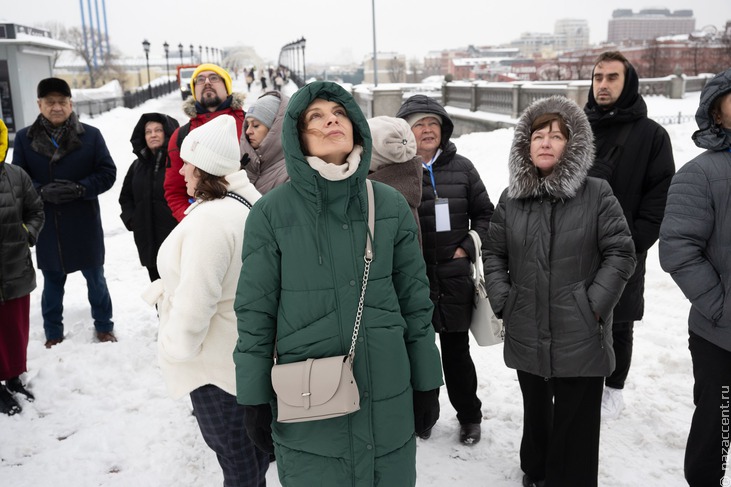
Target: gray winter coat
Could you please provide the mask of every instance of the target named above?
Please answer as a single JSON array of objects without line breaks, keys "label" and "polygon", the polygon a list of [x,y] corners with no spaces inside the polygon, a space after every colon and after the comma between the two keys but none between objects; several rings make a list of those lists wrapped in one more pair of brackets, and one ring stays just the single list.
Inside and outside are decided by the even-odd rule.
[{"label": "gray winter coat", "polygon": [[[509,162],[510,185],[502,195],[491,222],[485,247],[485,273],[489,298],[494,311],[503,318],[505,326],[504,359],[509,367],[545,377],[608,376],[616,366],[612,345],[612,312],[636,264],[632,238],[621,208],[606,181],[586,177],[594,157],[591,128],[582,110],[574,103],[562,97],[551,97],[535,103],[526,110],[516,126]],[[563,155],[549,176],[542,179],[530,159],[530,124],[543,113],[559,113],[566,122],[570,133]]]},{"label": "gray winter coat", "polygon": [[703,89],[700,105],[696,115],[699,130],[692,135],[696,145],[707,150],[681,167],[674,177],[669,190],[665,214],[660,231],[659,253],[661,266],[673,279],[691,303],[688,325],[691,332],[726,350],[731,351],[731,213],[731,132],[715,124],[708,111],[715,99],[731,92],[731,68],[713,78]]},{"label": "gray winter coat", "polygon": [[245,168],[250,181],[262,195],[267,193],[275,187],[289,180],[289,178],[285,164],[285,159],[281,141],[283,121],[289,101],[288,97],[277,92],[268,92],[260,96],[270,95],[279,97],[281,101],[273,123],[269,131],[260,144],[258,150],[252,147],[245,133],[248,126],[248,120],[245,119],[240,141],[241,152],[246,163]]}]

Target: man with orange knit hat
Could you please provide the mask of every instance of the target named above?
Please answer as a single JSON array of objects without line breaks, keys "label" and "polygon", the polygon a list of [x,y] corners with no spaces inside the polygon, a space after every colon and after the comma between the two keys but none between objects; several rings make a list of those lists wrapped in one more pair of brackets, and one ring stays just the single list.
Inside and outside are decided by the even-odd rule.
[{"label": "man with orange knit hat", "polygon": [[228,72],[218,65],[207,63],[198,66],[191,77],[191,91],[192,95],[183,102],[183,111],[190,117],[190,121],[176,130],[172,135],[169,142],[168,151],[169,162],[166,171],[164,186],[165,192],[165,198],[175,218],[180,222],[185,216],[184,212],[190,203],[184,179],[179,172],[183,164],[180,154],[180,149],[183,140],[189,132],[221,115],[232,116],[236,122],[237,130],[237,144],[240,138],[245,114],[243,109],[245,94],[232,92],[232,81]]}]

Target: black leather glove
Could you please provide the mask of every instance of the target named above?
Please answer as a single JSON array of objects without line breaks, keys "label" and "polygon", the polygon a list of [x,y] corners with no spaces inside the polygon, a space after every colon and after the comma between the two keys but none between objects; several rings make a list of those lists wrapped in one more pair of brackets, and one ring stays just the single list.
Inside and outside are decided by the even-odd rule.
[{"label": "black leather glove", "polygon": [[246,409],[244,423],[247,434],[254,444],[262,451],[271,455],[274,453],[271,425],[273,417],[270,404],[262,404],[251,406],[243,406]]},{"label": "black leather glove", "polygon": [[75,182],[66,180],[56,180],[40,188],[40,195],[43,201],[55,204],[61,204],[71,202],[84,196],[85,192],[85,188],[81,185]]},{"label": "black leather glove", "polygon": [[435,389],[428,391],[413,391],[413,401],[414,415],[415,433],[419,435],[432,428],[439,418],[440,410],[439,399],[438,395],[439,389]]}]

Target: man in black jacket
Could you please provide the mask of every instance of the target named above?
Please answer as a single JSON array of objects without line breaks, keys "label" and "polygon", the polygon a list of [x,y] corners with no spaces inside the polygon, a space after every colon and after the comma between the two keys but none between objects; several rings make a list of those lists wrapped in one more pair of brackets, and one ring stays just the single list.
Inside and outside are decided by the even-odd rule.
[{"label": "man in black jacket", "polygon": [[613,419],[619,416],[623,407],[622,391],[629,371],[632,353],[634,321],[642,319],[644,310],[644,280],[647,252],[657,240],[664,212],[667,192],[675,170],[671,144],[667,132],[658,124],[647,117],[647,107],[639,91],[639,78],[634,68],[620,52],[610,51],[600,54],[595,63],[589,97],[585,110],[595,136],[596,160],[588,175],[607,180],[621,205],[633,236],[637,257],[636,268],[614,310],[613,346],[617,364],[614,373],[606,379],[602,407],[602,419]]}]

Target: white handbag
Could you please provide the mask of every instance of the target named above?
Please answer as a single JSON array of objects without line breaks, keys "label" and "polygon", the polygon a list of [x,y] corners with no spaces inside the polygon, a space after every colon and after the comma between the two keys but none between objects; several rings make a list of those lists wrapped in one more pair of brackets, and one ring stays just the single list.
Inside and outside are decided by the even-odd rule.
[{"label": "white handbag", "polygon": [[473,240],[476,253],[476,257],[471,266],[471,275],[474,285],[474,308],[470,328],[471,332],[479,346],[489,346],[503,343],[504,337],[503,321],[497,318],[491,307],[487,294],[484,278],[484,268],[482,260],[481,243],[481,239],[475,230],[471,230],[467,233]]}]

